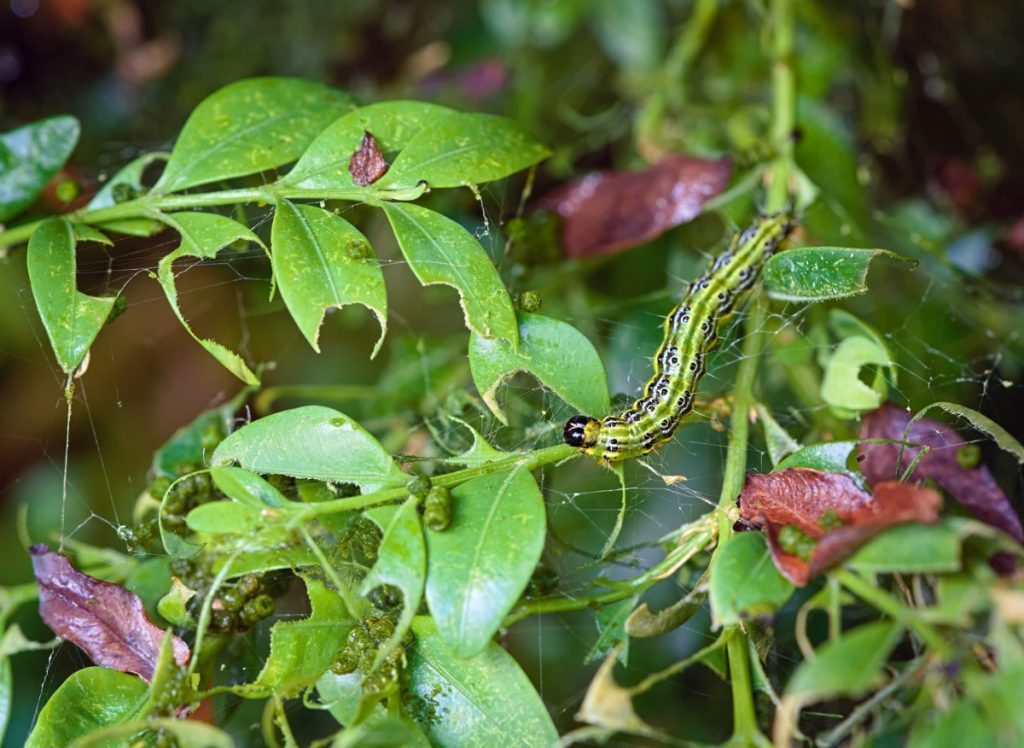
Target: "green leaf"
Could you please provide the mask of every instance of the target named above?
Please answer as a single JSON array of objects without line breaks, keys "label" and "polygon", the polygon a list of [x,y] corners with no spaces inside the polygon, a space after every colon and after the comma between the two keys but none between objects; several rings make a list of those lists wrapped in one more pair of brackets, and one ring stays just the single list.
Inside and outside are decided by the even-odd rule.
[{"label": "green leaf", "polygon": [[789,433],[776,421],[769,410],[759,402],[756,406],[758,418],[762,425],[771,463],[775,467],[786,457],[799,451],[803,446],[791,437]]},{"label": "green leaf", "polygon": [[261,172],[297,159],[320,132],[332,122],[353,108],[352,98],[345,94],[309,81],[294,78],[268,77],[243,80],[224,87],[208,97],[197,106],[183,128],[164,171],[153,190],[157,193],[168,193],[207,183]]},{"label": "green leaf", "polygon": [[218,489],[232,499],[245,505],[258,509],[287,507],[295,504],[287,499],[273,486],[258,475],[242,468],[232,467],[214,467],[209,469],[209,473]]},{"label": "green leaf", "polygon": [[896,623],[887,621],[865,624],[845,634],[839,639],[828,643],[817,650],[815,658],[801,663],[787,685],[786,696],[798,696],[802,702],[818,701],[841,696],[858,697],[868,692],[881,681],[881,670],[902,632],[902,628]]},{"label": "green leaf", "polygon": [[239,355],[213,340],[200,338],[192,330],[179,308],[173,265],[176,260],[186,257],[213,259],[220,249],[238,240],[250,241],[263,246],[259,238],[245,226],[228,218],[212,213],[184,212],[163,217],[164,222],[179,232],[182,238],[179,247],[162,258],[159,263],[157,277],[175,314],[188,333],[229,371],[245,383],[251,385],[258,385],[260,381],[244,362]]},{"label": "green leaf", "polygon": [[958,571],[961,565],[961,547],[963,536],[969,531],[962,520],[949,518],[936,525],[910,524],[894,527],[874,537],[845,562],[844,566],[866,572],[877,573],[899,572],[904,573],[940,573]]},{"label": "green leaf", "polygon": [[375,356],[382,345],[387,328],[387,296],[381,269],[367,239],[354,227],[340,216],[313,206],[297,206],[285,199],[277,203],[272,230],[272,261],[274,275],[286,305],[300,330],[315,350],[319,353],[318,336],[326,310],[354,303],[362,304],[375,314],[381,327],[381,334],[371,356]]},{"label": "green leaf", "polygon": [[848,465],[851,455],[858,447],[860,442],[852,440],[846,441],[825,442],[806,446],[792,453],[775,465],[772,472],[778,472],[789,468],[804,467],[831,473],[843,473],[858,481],[863,483],[863,476],[858,472],[851,470]]},{"label": "green leaf", "polygon": [[261,529],[265,522],[261,514],[261,510],[248,505],[229,501],[215,501],[194,507],[185,518],[189,528],[195,532],[249,536],[255,534]]},{"label": "green leaf", "polygon": [[89,296],[78,291],[76,284],[75,237],[72,225],[59,217],[44,220],[33,233],[28,243],[27,262],[29,279],[34,299],[58,362],[65,373],[70,374],[80,366],[93,342],[105,323],[115,302],[113,297],[103,298]]},{"label": "green leaf", "polygon": [[749,617],[772,613],[790,598],[794,590],[794,586],[777,571],[762,533],[757,532],[741,532],[732,536],[721,549],[712,568],[709,595],[711,605],[713,624],[715,628],[739,623]]},{"label": "green leaf", "polygon": [[936,402],[927,406],[916,414],[907,427],[908,434],[912,424],[923,416],[925,412],[933,408],[939,408],[953,415],[966,419],[975,428],[990,436],[1000,448],[1012,455],[1016,458],[1019,464],[1024,464],[1024,446],[1001,426],[989,418],[970,408],[955,403],[945,402]]},{"label": "green leaf", "polygon": [[[884,337],[871,325],[843,309],[834,308],[829,311],[829,322],[836,335],[841,339],[860,336],[870,340],[883,351],[890,364],[884,369],[888,374],[888,382],[894,386],[898,384],[898,371],[895,364],[895,359]],[[876,390],[881,386],[880,377],[884,383],[881,370],[876,374],[875,381]]]},{"label": "green leaf", "polygon": [[536,482],[527,469],[518,469],[475,478],[452,490],[454,520],[446,531],[428,533],[427,601],[440,632],[459,657],[470,657],[484,649],[508,612],[527,586],[543,549],[546,526],[544,502]]},{"label": "green leaf", "polygon": [[380,187],[412,187],[425,180],[432,188],[455,187],[492,181],[507,176],[539,162],[551,153],[518,123],[505,118],[486,114],[454,112],[445,116],[433,118],[417,133],[401,151],[389,170],[376,185]]},{"label": "green leaf", "polygon": [[356,109],[332,123],[316,137],[291,171],[280,180],[280,184],[307,189],[336,189],[354,187],[349,169],[349,161],[361,142],[364,132],[371,132],[383,154],[399,150],[429,122],[452,113],[451,109],[424,102],[398,100],[377,103]]},{"label": "green leaf", "polygon": [[866,278],[871,261],[878,255],[905,261],[901,256],[888,250],[878,249],[835,247],[798,247],[773,255],[766,264],[764,270],[764,285],[769,295],[774,298],[789,301],[812,302],[844,298],[867,291]]},{"label": "green leaf", "polygon": [[278,621],[271,629],[270,654],[254,685],[269,687],[275,694],[295,695],[303,688],[314,683],[330,666],[341,646],[349,629],[354,624],[340,596],[321,581],[309,575],[303,575],[312,610],[310,617],[298,620]]},{"label": "green leaf", "polygon": [[64,115],[41,120],[7,132],[0,135],[0,222],[7,221],[20,213],[34,201],[69,158],[77,142],[80,132],[79,121],[71,116]]},{"label": "green leaf", "polygon": [[[236,396],[222,405],[203,412],[190,423],[176,431],[154,454],[151,470],[153,475],[174,478],[178,477],[183,466],[190,466],[194,469],[207,463],[209,454],[230,431],[234,422],[234,415],[251,392],[250,388],[243,388]],[[159,500],[163,497],[153,497]]]},{"label": "green leaf", "polygon": [[467,327],[479,335],[489,338],[504,338],[514,346],[518,343],[515,313],[507,291],[495,267],[477,240],[459,224],[440,214],[416,205],[385,203],[382,207],[388,218],[400,247],[416,277],[425,285],[442,284],[454,287],[459,293]]},{"label": "green leaf", "polygon": [[331,744],[331,748],[429,748],[430,744],[426,737],[416,725],[395,717],[383,716],[376,719],[370,719],[342,732]]},{"label": "green leaf", "polygon": [[143,715],[148,701],[148,686],[143,680],[134,675],[98,667],[89,667],[75,672],[65,680],[44,706],[26,743],[26,748],[52,748],[56,746],[67,746],[96,729],[128,721]]},{"label": "green leaf", "polygon": [[469,356],[472,377],[486,404],[500,421],[508,423],[496,397],[497,387],[518,372],[529,372],[567,403],[583,413],[600,417],[609,412],[611,408],[604,368],[596,351],[588,339],[572,326],[560,321],[539,315],[523,313],[520,317],[518,350],[514,350],[507,341],[490,339],[476,335],[470,337]]},{"label": "green leaf", "polygon": [[194,720],[167,718],[149,718],[116,725],[98,731],[73,743],[69,748],[98,748],[102,746],[117,746],[136,745],[128,739],[144,730],[158,731],[175,738],[178,745],[200,748],[235,748],[235,744],[228,734],[212,725]]},{"label": "green leaf", "polygon": [[915,723],[908,744],[909,748],[961,748],[965,746],[993,746],[1000,745],[999,737],[995,730],[995,726],[985,720],[976,706],[969,702],[959,702],[946,711],[938,714],[937,719],[933,709],[923,713]]},{"label": "green leaf", "polygon": [[623,600],[602,606],[595,616],[598,632],[598,638],[584,659],[584,665],[599,660],[603,660],[619,643],[623,645],[618,654],[618,659],[623,666],[628,666],[629,642],[630,638],[626,629],[626,622],[630,617],[637,605],[639,594],[635,594]]},{"label": "green leaf", "polygon": [[638,3],[633,0],[599,0],[596,5],[595,30],[602,47],[609,57],[630,73],[637,74],[648,71],[663,62],[666,32],[669,27],[660,4],[643,2]]},{"label": "green leaf", "polygon": [[[150,152],[142,155],[127,164],[102,186],[86,206],[86,210],[96,210],[117,204],[114,192],[124,190],[131,196],[141,195],[146,189],[142,182],[144,171],[153,163],[167,160],[170,154],[162,152]],[[134,236],[151,236],[162,230],[164,225],[155,219],[145,218],[132,218],[106,222],[99,224],[104,229]]]},{"label": "green leaf", "polygon": [[250,423],[228,436],[215,450],[211,462],[216,467],[234,462],[251,471],[263,474],[277,474],[354,484],[367,493],[389,486],[404,485],[409,477],[398,469],[392,458],[370,434],[349,417],[335,410],[320,406],[306,406],[274,414]]},{"label": "green leaf", "polygon": [[392,585],[401,590],[403,597],[403,609],[394,631],[385,644],[378,649],[373,668],[377,668],[402,641],[409,629],[421,603],[424,591],[426,570],[426,551],[418,508],[418,499],[411,496],[400,506],[387,506],[368,510],[364,513],[382,529],[383,536],[379,546],[377,561],[363,581],[360,594],[366,595],[379,585]]},{"label": "green leaf", "polygon": [[[828,360],[821,388],[822,399],[832,407],[844,411],[862,412],[876,409],[887,399],[888,386],[880,367],[890,367],[893,362],[885,349],[878,346],[877,342],[865,337],[856,336],[843,339]],[[861,367],[870,365],[878,367],[871,387],[860,380]]]},{"label": "green leaf", "polygon": [[424,707],[415,714],[433,744],[453,748],[478,748],[482,746],[527,747],[555,745],[558,736],[545,705],[510,654],[489,640],[480,653],[469,659],[459,658],[440,634],[432,618],[420,616],[412,623],[416,639],[409,666],[410,681],[408,691]]}]

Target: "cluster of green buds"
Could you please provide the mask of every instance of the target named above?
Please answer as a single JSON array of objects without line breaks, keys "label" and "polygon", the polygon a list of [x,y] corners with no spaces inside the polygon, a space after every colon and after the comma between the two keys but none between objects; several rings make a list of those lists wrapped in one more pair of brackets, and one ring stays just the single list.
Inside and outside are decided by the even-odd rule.
[{"label": "cluster of green buds", "polygon": [[372,697],[384,697],[396,691],[407,663],[405,650],[412,642],[412,634],[407,632],[401,643],[374,669],[374,664],[378,652],[395,632],[394,613],[382,615],[371,615],[361,620],[350,630],[342,648],[331,665],[332,672],[340,676],[358,672],[363,676],[362,686],[365,694]]}]

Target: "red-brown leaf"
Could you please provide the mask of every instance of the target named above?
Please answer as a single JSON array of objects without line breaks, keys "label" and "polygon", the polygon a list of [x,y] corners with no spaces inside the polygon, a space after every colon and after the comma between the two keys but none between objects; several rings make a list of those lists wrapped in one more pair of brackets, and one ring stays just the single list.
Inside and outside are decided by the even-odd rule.
[{"label": "red-brown leaf", "polygon": [[[806,468],[792,468],[775,473],[749,475],[739,498],[742,518],[765,530],[774,561],[780,572],[796,585],[803,586],[814,576],[844,559],[877,534],[894,525],[912,522],[935,523],[942,498],[933,490],[894,481],[884,482],[875,486],[873,496],[863,491],[848,475],[823,472]],[[803,558],[783,548],[779,535],[789,525],[816,541],[809,558]],[[842,524],[832,528],[825,518]]]},{"label": "red-brown leaf", "polygon": [[349,171],[355,184],[359,186],[367,186],[379,180],[388,170],[389,166],[381,153],[374,137],[369,131],[365,131],[359,147],[353,154],[349,163]]},{"label": "red-brown leaf", "polygon": [[[165,632],[151,622],[146,615],[141,599],[121,586],[96,579],[75,569],[65,556],[50,551],[44,543],[30,547],[35,577],[39,586],[39,612],[43,620],[58,636],[80,646],[97,665],[139,675],[148,682],[152,679],[160,648]],[[173,639],[174,658],[181,666],[188,662],[190,654],[187,644],[175,635]]]},{"label": "red-brown leaf", "polygon": [[646,170],[635,172],[594,172],[558,188],[544,196],[538,203],[538,207],[558,214],[563,218],[562,241],[565,252],[574,257],[606,254],[637,245],[697,216],[707,200],[721,192],[729,182],[732,161],[727,157],[711,160],[672,154]]},{"label": "red-brown leaf", "polygon": [[[926,417],[914,422],[908,435],[906,431],[914,414],[891,403],[865,416],[861,431],[862,439],[891,439],[905,441],[929,447],[928,451],[915,468],[909,479],[916,482],[932,478],[975,517],[1005,532],[1020,542],[1024,542],[1024,529],[1009,500],[985,465],[969,468],[962,467],[957,457],[959,451],[967,442],[949,426]],[[869,484],[901,477],[904,470],[916,459],[921,449],[904,446],[900,460],[900,444],[861,444],[861,468]]]}]

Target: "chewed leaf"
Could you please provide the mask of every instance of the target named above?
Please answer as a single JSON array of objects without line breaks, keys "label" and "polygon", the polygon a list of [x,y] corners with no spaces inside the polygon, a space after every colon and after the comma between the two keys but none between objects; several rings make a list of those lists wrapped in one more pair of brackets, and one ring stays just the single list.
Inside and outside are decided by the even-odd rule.
[{"label": "chewed leaf", "polygon": [[538,207],[555,212],[563,218],[562,243],[568,256],[579,257],[610,253],[631,247],[658,236],[673,227],[691,220],[700,214],[706,201],[722,192],[728,183],[731,171],[731,161],[727,158],[710,160],[672,154],[646,170],[635,172],[595,172],[560,187],[538,201]]},{"label": "chewed leaf", "polygon": [[137,197],[143,188],[142,180],[145,171],[151,164],[168,159],[169,154],[164,152],[150,152],[137,157],[119,170],[115,175],[105,182],[98,192],[94,195],[86,206],[87,210],[95,210],[110,207],[120,202]]},{"label": "chewed leaf", "polygon": [[[886,350],[867,337],[854,336],[843,339],[828,361],[821,387],[821,398],[836,410],[860,412],[876,408],[886,399],[888,388],[884,375],[880,372],[882,367],[890,367],[893,363]],[[864,366],[878,366],[878,373],[870,386],[859,379]]]},{"label": "chewed leaf", "polygon": [[[911,412],[888,402],[864,418],[861,433],[862,439],[888,439],[916,444],[921,447],[906,447],[899,444],[863,444],[860,448],[861,468],[869,484],[901,477],[904,471],[919,458],[922,446],[929,450],[917,463],[910,480],[922,481],[931,477],[977,518],[1005,532],[1019,542],[1024,542],[1024,532],[1019,517],[987,466],[978,462],[976,454],[971,465],[972,445],[947,425],[926,417],[914,416]],[[961,416],[960,408],[949,409],[943,404],[944,408]]]},{"label": "chewed leaf", "polygon": [[507,291],[495,267],[478,241],[458,223],[440,214],[417,205],[387,203],[382,206],[390,222],[401,249],[414,273],[423,285],[444,284],[454,287],[459,293],[468,328],[478,335],[489,338],[503,338],[515,346],[518,342],[515,313]]},{"label": "chewed leaf", "polygon": [[802,586],[819,573],[844,559],[877,534],[895,525],[913,522],[935,523],[942,498],[931,489],[893,481],[877,484],[873,496],[864,491],[846,474],[828,473],[806,468],[789,468],[769,474],[750,474],[739,497],[742,519],[765,530],[776,566],[793,583]]},{"label": "chewed leaf", "polygon": [[260,474],[281,474],[296,477],[355,484],[365,492],[404,484],[409,477],[400,471],[392,458],[371,435],[349,417],[335,410],[319,406],[307,406],[277,413],[252,422],[229,435],[214,451],[211,462],[215,467],[237,462],[243,468]]},{"label": "chewed leaf", "polygon": [[353,101],[348,95],[312,82],[294,78],[268,77],[243,80],[224,87],[211,95],[197,106],[183,128],[164,171],[153,190],[159,193],[172,192],[215,181],[252,174],[279,166],[298,158],[318,134],[332,122],[353,108]]},{"label": "chewed leaf", "polygon": [[600,417],[608,413],[611,408],[606,377],[600,357],[588,339],[571,325],[540,315],[523,313],[520,318],[519,333],[520,345],[516,351],[506,341],[490,339],[476,335],[471,336],[469,354],[472,377],[485,402],[498,419],[505,423],[505,415],[497,401],[497,388],[518,371],[530,373],[565,401],[585,414]]},{"label": "chewed leaf", "polygon": [[279,183],[308,189],[323,188],[335,189],[354,185],[349,168],[350,160],[359,148],[366,132],[372,132],[380,151],[387,153],[401,149],[429,122],[452,113],[451,109],[424,102],[398,100],[376,103],[355,110],[335,121],[316,137],[291,171]]},{"label": "chewed leaf", "polygon": [[305,574],[304,579],[311,607],[311,614],[304,619],[279,621],[271,629],[270,654],[252,687],[255,692],[265,687],[276,693],[295,694],[316,681],[330,666],[348,629],[354,624],[339,594],[312,576]]},{"label": "chewed leaf", "polygon": [[871,261],[878,256],[882,256],[907,262],[906,258],[887,250],[866,248],[828,247],[798,247],[775,254],[766,262],[764,270],[764,285],[769,295],[780,300],[803,302],[812,302],[843,298],[867,291],[866,278]]},{"label": "chewed leaf", "polygon": [[453,112],[444,116],[431,119],[404,147],[379,185],[383,187],[412,187],[424,180],[433,188],[456,187],[469,184],[480,184],[502,178],[535,164],[547,157],[551,153],[519,124],[506,118],[484,114]]},{"label": "chewed leaf", "polygon": [[184,317],[179,306],[173,266],[176,260],[186,257],[213,259],[220,249],[237,240],[251,241],[263,246],[259,238],[245,226],[228,218],[212,213],[174,213],[161,219],[181,234],[181,242],[178,248],[162,258],[158,267],[157,278],[175,314],[187,332],[229,371],[248,385],[257,385],[260,381],[239,355],[213,340],[201,338],[195,334]]},{"label": "chewed leaf", "polygon": [[80,129],[79,121],[73,117],[65,115],[41,120],[10,131],[0,135],[0,222],[13,218],[31,205],[70,156],[78,140]]},{"label": "chewed leaf", "polygon": [[272,230],[272,262],[275,277],[285,303],[296,323],[314,349],[319,351],[318,337],[326,310],[354,303],[363,304],[375,314],[381,327],[381,334],[372,355],[380,350],[387,328],[387,297],[382,272],[368,240],[353,226],[340,216],[313,206],[297,205],[283,199],[277,205]]},{"label": "chewed leaf", "polygon": [[[45,544],[30,547],[35,578],[39,586],[40,617],[60,637],[74,643],[84,650],[95,663],[113,669],[138,675],[147,681],[151,680],[165,633],[147,618],[141,598],[121,586],[96,579],[75,569],[65,556],[49,551]],[[174,659],[183,666],[190,657],[189,647],[181,639],[173,637]]]},{"label": "chewed leaf", "polygon": [[418,508],[418,499],[411,496],[400,507],[390,506],[368,510],[365,515],[378,524],[384,533],[379,546],[377,561],[363,581],[361,591],[364,595],[381,585],[392,585],[401,590],[403,598],[401,615],[391,636],[378,650],[374,660],[373,669],[379,667],[396,647],[400,645],[410,628],[423,597],[426,572],[426,551]]},{"label": "chewed leaf", "polygon": [[108,318],[115,302],[115,297],[95,297],[84,294],[77,290],[75,253],[76,241],[72,225],[61,218],[52,218],[44,221],[33,233],[28,246],[27,261],[28,273],[34,299],[57,359],[64,372],[69,374],[75,371],[83,361],[91,345]]}]

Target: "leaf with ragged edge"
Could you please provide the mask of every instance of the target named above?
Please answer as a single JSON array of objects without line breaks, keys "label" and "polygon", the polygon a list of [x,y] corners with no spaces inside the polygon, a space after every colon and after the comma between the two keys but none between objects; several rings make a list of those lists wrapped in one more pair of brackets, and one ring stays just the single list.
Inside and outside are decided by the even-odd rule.
[{"label": "leaf with ragged edge", "polygon": [[441,634],[459,657],[470,657],[482,650],[527,586],[542,552],[546,530],[545,503],[536,482],[527,469],[518,469],[475,478],[453,489],[453,522],[445,531],[427,533],[428,565],[426,593],[429,606]]},{"label": "leaf with ragged edge", "polygon": [[41,120],[7,132],[0,135],[0,222],[9,220],[30,206],[65,163],[73,151],[80,133],[79,121],[72,116],[62,115]]},{"label": "leaf with ragged edge", "polygon": [[[137,157],[126,165],[107,181],[103,185],[86,206],[86,210],[96,210],[113,206],[118,202],[115,193],[123,190],[127,196],[139,196],[145,188],[142,182],[143,174],[151,164],[167,160],[170,154],[162,152],[150,152]],[[136,236],[151,236],[163,229],[163,223],[149,218],[132,218],[100,223],[103,229]]]},{"label": "leaf with ragged edge", "polygon": [[773,473],[790,468],[802,467],[832,473],[842,473],[856,481],[862,481],[863,477],[848,466],[852,453],[860,446],[860,441],[845,441],[825,442],[808,445],[792,453],[780,461],[774,468]]},{"label": "leaf with ragged edge", "polygon": [[212,213],[185,212],[161,216],[161,220],[180,233],[181,239],[179,247],[162,258],[158,266],[157,278],[175,314],[187,332],[230,372],[248,385],[259,385],[259,380],[239,355],[213,340],[201,338],[195,334],[183,315],[179,306],[173,266],[176,260],[187,257],[213,259],[222,248],[238,240],[250,241],[263,246],[259,238],[245,226],[228,218]]},{"label": "leaf with ragged edge", "polygon": [[366,595],[379,585],[393,585],[401,591],[403,596],[402,612],[394,631],[385,644],[378,649],[373,666],[375,670],[402,641],[409,629],[418,610],[424,593],[426,569],[426,551],[418,508],[418,499],[411,495],[400,507],[390,506],[367,510],[365,514],[381,528],[383,535],[379,545],[377,561],[362,582],[361,593]]},{"label": "leaf with ragged edge", "polygon": [[60,218],[49,218],[40,224],[29,240],[27,256],[28,275],[34,299],[58,362],[65,373],[73,373],[83,361],[91,345],[107,320],[115,302],[114,297],[93,297],[77,291],[75,251],[76,241],[72,224]]},{"label": "leaf with ragged edge", "polygon": [[166,193],[216,181],[257,173],[296,160],[324,128],[353,108],[353,100],[346,94],[309,81],[294,78],[268,77],[242,80],[220,89],[202,101],[191,114],[180,134],[163,173],[152,191]]},{"label": "leaf with ragged edge", "polygon": [[386,175],[376,184],[380,187],[412,187],[423,181],[435,188],[455,187],[472,184],[479,184],[499,179],[538,163],[549,155],[550,151],[517,123],[510,119],[486,114],[453,112],[444,116],[432,118],[401,150]]},{"label": "leaf with ragged edge", "polygon": [[772,613],[789,599],[794,590],[794,586],[777,571],[763,537],[760,533],[744,532],[733,535],[718,552],[716,562],[712,568],[709,593],[714,628],[738,623],[752,616]]},{"label": "leaf with ragged edge", "polygon": [[1012,455],[1017,460],[1018,464],[1024,464],[1024,446],[1000,425],[991,419],[975,410],[955,403],[945,402],[934,402],[924,408],[915,416],[915,420],[922,418],[924,413],[933,408],[938,408],[958,417],[965,419],[975,428],[991,437],[1002,450]]},{"label": "leaf with ragged edge", "polygon": [[871,325],[843,309],[834,308],[829,310],[829,325],[837,336],[841,339],[858,336],[868,338],[884,351],[885,355],[891,362],[886,371],[890,383],[895,386],[898,382],[898,370],[895,365],[895,358],[884,337]]},{"label": "leaf with ragged edge", "polygon": [[491,339],[476,335],[471,336],[469,348],[469,362],[474,383],[491,411],[503,424],[508,422],[495,394],[499,385],[518,372],[530,373],[567,403],[583,413],[599,417],[609,412],[611,408],[606,377],[601,359],[588,339],[572,326],[558,320],[534,314],[522,313],[520,317],[518,350],[514,350],[506,341]]},{"label": "leaf with ragged edge", "polygon": [[302,574],[310,601],[312,611],[309,617],[298,620],[277,621],[271,629],[270,655],[253,685],[254,691],[267,686],[276,694],[295,695],[303,688],[315,682],[330,666],[345,639],[347,633],[354,623],[341,597],[317,578]]},{"label": "leaf with ragged edge", "polygon": [[801,468],[790,468],[768,474],[749,474],[739,498],[742,519],[765,530],[776,567],[793,583],[803,587],[816,574],[844,559],[873,537],[889,527],[910,522],[935,523],[942,499],[934,490],[894,481],[878,483],[873,496],[865,492],[848,475]]},{"label": "leaf with ragged edge", "polygon": [[[120,586],[93,578],[73,568],[65,556],[49,551],[45,544],[30,547],[35,578],[39,586],[40,617],[60,637],[74,643],[84,650],[94,662],[105,667],[136,674],[147,681],[151,680],[164,632],[149,620],[139,597]],[[174,657],[181,666],[188,661],[191,652],[183,640],[174,637]]]},{"label": "leaf with ragged edge", "polygon": [[[927,417],[914,416],[911,412],[892,403],[886,404],[864,417],[861,432],[862,439],[889,439],[908,442],[930,448],[917,464],[909,480],[921,481],[931,477],[977,518],[1005,532],[1019,542],[1024,542],[1024,530],[1014,508],[986,465],[967,467],[961,464],[958,454],[968,442],[950,427]],[[921,447],[906,447],[899,444],[863,444],[860,448],[861,468],[869,483],[897,478],[920,456]]]},{"label": "leaf with ragged edge", "polygon": [[[885,349],[879,347],[876,342],[865,337],[855,336],[843,339],[830,357],[826,366],[821,388],[821,398],[834,409],[844,415],[849,411],[853,414],[877,408],[885,399],[888,393],[888,387],[881,367],[890,367],[893,362]],[[878,367],[873,381],[870,386],[860,379],[861,369],[866,366]]]},{"label": "leaf with ragged edge", "polygon": [[425,102],[399,100],[376,103],[356,109],[335,121],[316,137],[290,172],[280,180],[280,184],[308,189],[326,188],[335,189],[354,186],[348,164],[359,147],[364,133],[368,131],[372,133],[381,151],[387,153],[401,149],[429,122],[452,113],[450,109]]},{"label": "leaf with ragged edge", "polygon": [[69,746],[92,731],[143,717],[148,704],[149,690],[145,682],[132,675],[100,667],[88,667],[74,673],[65,680],[41,710],[35,725],[25,744],[25,748],[52,748],[56,746]]},{"label": "leaf with ragged edge", "polygon": [[479,335],[489,338],[504,338],[514,346],[518,343],[515,314],[509,295],[495,267],[478,241],[461,225],[438,213],[416,205],[385,203],[382,207],[389,220],[399,245],[416,277],[423,285],[442,284],[454,287],[459,293],[467,327]]},{"label": "leaf with ragged edge", "polygon": [[387,327],[387,296],[382,272],[368,240],[353,226],[338,215],[313,206],[296,205],[286,200],[277,203],[272,229],[272,263],[274,275],[286,305],[297,325],[312,347],[319,352],[318,337],[326,310],[354,303],[362,304],[375,314],[381,327],[381,334],[370,357],[375,357],[383,342]]},{"label": "leaf with ragged edge", "polygon": [[408,478],[397,466],[392,458],[373,437],[354,421],[339,411],[320,406],[305,406],[270,415],[240,428],[219,444],[211,459],[211,465],[221,466],[236,462],[242,467],[259,474],[280,474],[296,477],[355,484],[366,493],[390,486],[404,485]]},{"label": "leaf with ragged edge", "polygon": [[841,696],[858,697],[867,692],[881,681],[881,670],[902,632],[902,627],[897,623],[889,621],[865,624],[845,633],[837,640],[829,642],[817,650],[815,659],[803,661],[786,685],[786,697],[797,697],[803,704]]},{"label": "leaf with ragged edge", "polygon": [[553,190],[538,201],[537,206],[562,216],[562,247],[570,257],[581,257],[604,254],[623,250],[654,238],[674,227],[691,220],[700,214],[706,201],[723,191],[728,183],[731,171],[731,161],[727,158],[709,160],[681,155],[670,155],[643,171],[629,172],[593,172]]},{"label": "leaf with ragged edge", "polygon": [[425,615],[414,619],[413,628],[417,640],[411,653],[408,671],[410,680],[407,692],[425,706],[415,714],[432,743],[450,748],[477,748],[481,746],[521,746],[525,748],[554,745],[558,736],[544,703],[511,655],[495,643],[488,640],[479,654],[467,659],[458,656],[440,634],[433,620]]},{"label": "leaf with ragged edge", "polygon": [[881,256],[903,261],[908,260],[893,252],[881,249],[836,247],[797,247],[775,254],[765,264],[763,275],[765,289],[771,297],[785,301],[814,302],[848,297],[867,291],[866,277],[871,261],[875,258]]},{"label": "leaf with ragged edge", "polygon": [[588,687],[579,711],[575,716],[577,720],[612,732],[623,732],[654,737],[657,733],[637,715],[633,706],[631,693],[622,687],[615,681],[613,673],[614,665],[617,659],[614,653],[610,653],[602,663]]}]

